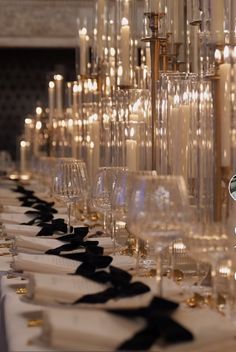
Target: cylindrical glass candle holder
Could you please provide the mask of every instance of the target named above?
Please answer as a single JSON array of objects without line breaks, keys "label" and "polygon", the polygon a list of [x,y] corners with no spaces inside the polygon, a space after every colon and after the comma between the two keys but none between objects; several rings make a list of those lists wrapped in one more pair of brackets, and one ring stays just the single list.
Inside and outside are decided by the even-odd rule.
[{"label": "cylindrical glass candle holder", "polygon": [[148,90],[132,89],[128,90],[117,91],[116,98],[117,114],[113,129],[115,136],[115,155],[116,157],[115,162],[116,166],[126,166],[130,171],[147,170],[151,168],[151,145],[150,116],[151,112],[150,101],[150,94]]},{"label": "cylindrical glass candle holder", "polygon": [[130,87],[133,85],[134,73],[134,22],[133,24],[134,16],[134,0],[116,0],[116,17],[117,39],[116,45],[117,51],[117,85],[122,88]]},{"label": "cylindrical glass candle holder", "polygon": [[196,74],[179,74],[169,73],[161,75],[158,93],[158,117],[157,131],[158,147],[157,151],[158,159],[158,173],[163,174],[182,175],[188,187],[191,204],[194,208],[196,217],[203,219],[209,219],[212,217],[213,205],[213,164],[214,160],[213,151],[213,129],[211,84],[207,81],[199,80]]}]

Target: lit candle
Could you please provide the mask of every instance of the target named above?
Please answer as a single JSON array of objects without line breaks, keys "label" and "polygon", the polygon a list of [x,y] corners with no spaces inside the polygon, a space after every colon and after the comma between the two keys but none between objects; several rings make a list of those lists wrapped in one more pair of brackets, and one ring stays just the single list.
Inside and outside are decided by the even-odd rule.
[{"label": "lit candle", "polygon": [[21,174],[24,174],[26,170],[26,154],[27,142],[23,140],[20,143],[20,170]]},{"label": "lit candle", "polygon": [[230,166],[231,162],[230,143],[231,114],[230,113],[230,71],[231,65],[228,63],[224,63],[219,66],[219,71],[218,71],[220,79],[220,88],[221,110],[221,166],[226,167]]},{"label": "lit candle", "polygon": [[104,15],[105,5],[104,0],[97,0],[97,50],[98,58],[102,58],[103,50],[103,42],[102,42],[104,34]]},{"label": "lit candle", "polygon": [[73,85],[73,92],[72,103],[72,107],[74,116],[74,118],[76,114],[77,116],[78,110],[78,86],[76,81]]},{"label": "lit candle", "polygon": [[179,10],[179,5],[178,3],[176,7],[175,5],[175,14],[173,18],[173,39],[174,43],[179,43],[180,40],[179,35],[179,14],[180,8]]},{"label": "lit candle", "polygon": [[94,145],[93,154],[93,174],[94,176],[96,172],[100,165],[100,124],[98,120],[94,120],[92,123],[92,134],[91,132],[92,140]]},{"label": "lit candle", "polygon": [[199,57],[198,52],[199,54],[199,38],[198,40],[199,27],[197,26],[191,26],[191,31],[193,42],[192,40],[193,46],[192,64],[192,72],[194,73],[198,73],[199,69],[198,68],[199,64],[198,63]]},{"label": "lit candle", "polygon": [[169,160],[172,170],[173,174],[178,174],[179,172],[178,168],[179,166],[179,160],[178,160],[180,153],[179,149],[180,145],[178,140],[180,135],[179,132],[179,108],[177,107],[171,107],[170,112],[169,124],[170,128],[169,129],[170,151]]},{"label": "lit candle", "polygon": [[173,27],[173,39],[174,43],[183,43],[184,41],[184,27],[183,29],[184,23],[184,7],[183,0],[175,0],[177,7],[176,5],[174,10]]},{"label": "lit candle", "polygon": [[56,97],[56,105],[57,117],[63,117],[63,76],[58,74],[54,76],[55,83]]},{"label": "lit candle", "polygon": [[137,143],[136,141],[131,139],[127,139],[126,142],[126,165],[129,171],[137,171]]},{"label": "lit candle", "polygon": [[26,118],[24,123],[25,123],[24,133],[25,139],[27,142],[31,142],[31,132],[33,124],[32,122],[33,122],[31,118]]},{"label": "lit candle", "polygon": [[79,37],[80,55],[80,73],[81,75],[85,75],[86,73],[86,53],[87,45],[86,38],[87,34],[87,30],[84,26],[79,32]]},{"label": "lit candle", "polygon": [[120,39],[120,51],[122,67],[122,71],[121,84],[124,85],[129,85],[130,83],[130,28],[128,20],[126,17],[122,18],[121,26]]},{"label": "lit candle", "polygon": [[180,154],[180,160],[179,158],[180,166],[180,173],[184,178],[187,183],[188,173],[188,158],[189,138],[189,134],[190,114],[190,105],[188,104],[184,104],[180,107],[179,122],[180,129],[179,132],[179,139],[178,144],[179,142],[181,147]]},{"label": "lit candle", "polygon": [[224,42],[224,0],[211,0],[210,5],[211,15],[210,13],[211,19],[211,33],[214,41],[219,44]]},{"label": "lit candle", "polygon": [[51,125],[52,121],[54,113],[54,103],[55,87],[55,83],[52,81],[49,82],[48,90],[49,106],[49,121]]}]

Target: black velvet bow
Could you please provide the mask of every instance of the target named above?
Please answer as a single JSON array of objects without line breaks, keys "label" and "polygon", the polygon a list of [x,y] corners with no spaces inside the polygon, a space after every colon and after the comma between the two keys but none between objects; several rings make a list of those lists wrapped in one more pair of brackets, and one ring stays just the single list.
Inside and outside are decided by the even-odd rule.
[{"label": "black velvet bow", "polygon": [[67,242],[71,242],[75,241],[80,240],[82,241],[87,235],[89,231],[89,229],[86,225],[86,227],[76,227],[74,228],[74,232],[71,234],[64,235],[59,237],[60,240],[63,241]]},{"label": "black velvet bow", "polygon": [[104,256],[86,252],[81,252],[83,253],[73,253],[63,254],[61,255],[62,257],[82,262],[82,263],[76,270],[74,274],[75,275],[80,275],[84,276],[89,273],[90,274],[96,271],[96,269],[102,269],[108,267],[111,263],[113,259],[111,256]]},{"label": "black velvet bow", "polygon": [[35,217],[31,220],[25,223],[20,223],[23,225],[39,225],[39,226],[43,223],[51,221],[53,218],[53,214],[46,212],[28,211],[30,212],[25,212],[29,215],[35,215]]},{"label": "black velvet bow", "polygon": [[147,350],[158,340],[163,345],[193,340],[193,336],[192,333],[171,318],[170,314],[178,308],[178,303],[163,299],[155,296],[150,303],[149,306],[136,309],[123,309],[109,310],[109,312],[131,319],[142,318],[146,321],[145,327],[119,346],[116,350],[122,351],[143,350]]},{"label": "black velvet bow", "polygon": [[25,189],[23,186],[19,185],[17,185],[17,187],[11,190],[14,192],[23,194],[27,196],[30,196],[34,194],[34,191]]},{"label": "black velvet bow", "polygon": [[[111,299],[115,299],[125,297],[130,297],[146,293],[151,289],[146,285],[140,282],[131,282],[132,276],[127,272],[121,269],[117,268],[113,266],[110,266],[109,269],[110,272],[103,271],[102,280],[103,283],[110,283],[112,286],[99,293],[85,295],[74,302],[74,304],[85,303],[94,303],[92,304],[100,303],[104,303]],[[98,281],[96,278],[99,271],[89,275],[81,275],[85,276],[91,280],[93,280],[93,275],[96,277],[94,281]]]},{"label": "black velvet bow", "polygon": [[67,232],[67,226],[64,220],[65,219],[57,218],[59,219],[54,219],[50,222],[52,223],[41,223],[40,226],[42,227],[40,231],[38,232],[36,236],[51,236],[56,233],[58,232],[65,233]]},{"label": "black velvet bow", "polygon": [[73,242],[68,241],[69,243],[64,244],[56,248],[47,250],[44,254],[59,255],[61,254],[61,252],[69,251],[73,251],[82,248],[86,250],[86,252],[90,253],[99,254],[103,254],[103,248],[98,246],[99,242],[97,241],[85,241],[78,239],[78,240],[71,241]]},{"label": "black velvet bow", "polygon": [[36,209],[37,211],[44,212],[49,212],[54,214],[59,212],[54,208],[52,207],[53,203],[49,204],[50,203],[36,203],[33,207],[33,209]]}]

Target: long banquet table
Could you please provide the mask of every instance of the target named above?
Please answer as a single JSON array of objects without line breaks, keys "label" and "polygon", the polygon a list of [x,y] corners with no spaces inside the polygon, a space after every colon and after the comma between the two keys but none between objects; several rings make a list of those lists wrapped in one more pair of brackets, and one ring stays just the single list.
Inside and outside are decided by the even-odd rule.
[{"label": "long banquet table", "polygon": [[[104,319],[104,331],[102,325],[103,320],[99,325],[100,317],[103,319],[104,309],[118,307],[121,300],[112,301],[104,304],[83,306],[82,307],[63,305],[49,302],[39,303],[29,299],[25,295],[24,289],[28,283],[29,279],[26,273],[12,271],[11,264],[13,259],[12,250],[8,245],[10,241],[4,238],[0,239],[0,273],[1,277],[0,290],[1,307],[0,334],[0,352],[41,351],[69,351],[73,350],[84,351],[108,351],[117,349],[115,342],[122,333],[122,328],[126,334],[133,334],[133,323],[141,324],[138,320],[134,322],[110,314],[108,324]],[[194,337],[193,341],[181,343],[175,343],[162,346],[157,339],[150,349],[152,351],[182,352],[186,351],[197,352],[211,352],[234,351],[236,347],[236,327],[228,317],[206,306],[191,308],[186,305],[182,289],[165,277],[164,282],[165,297],[172,301],[179,303],[179,307],[172,313],[172,318],[192,333]],[[70,318],[79,313],[83,320],[83,327],[78,321],[78,334],[77,349],[66,348],[62,343],[62,348],[51,346],[46,332],[42,325],[42,313],[54,310],[60,321],[62,334],[66,323],[71,325]],[[152,298],[155,294],[155,278],[137,278],[151,288],[144,298],[143,295],[125,299],[121,305],[124,309],[127,301],[127,306],[138,308],[146,301],[145,297]],[[0,201],[3,207],[7,204],[13,204],[18,208],[17,193],[8,196],[15,185],[3,180],[0,184]],[[17,219],[23,218],[16,214],[12,214],[11,218],[4,216],[0,217],[2,223],[17,224]],[[100,338],[101,332],[106,336],[107,343],[103,346]],[[86,338],[82,336],[80,329],[84,328]],[[123,265],[116,257],[116,266]],[[96,338],[98,342],[97,348],[95,343],[90,342]],[[126,266],[126,270],[132,273],[131,268]],[[112,343],[114,338],[114,348],[109,347]],[[76,323],[71,328],[77,330]],[[116,319],[121,324],[115,325]],[[91,323],[91,328],[85,326]],[[29,323],[36,321],[35,325]],[[92,315],[92,321],[89,320]],[[121,325],[124,321],[124,326]]]}]

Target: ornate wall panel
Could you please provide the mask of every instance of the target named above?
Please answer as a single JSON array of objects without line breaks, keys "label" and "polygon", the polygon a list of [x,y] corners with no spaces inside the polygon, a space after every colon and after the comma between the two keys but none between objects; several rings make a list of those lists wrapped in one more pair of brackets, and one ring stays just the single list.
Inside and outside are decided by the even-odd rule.
[{"label": "ornate wall panel", "polygon": [[8,46],[12,47],[21,46],[40,47],[38,46],[47,47],[47,46],[54,47],[73,47],[75,44],[76,28],[76,18],[82,18],[93,11],[94,5],[94,0],[0,0],[0,46]]}]

